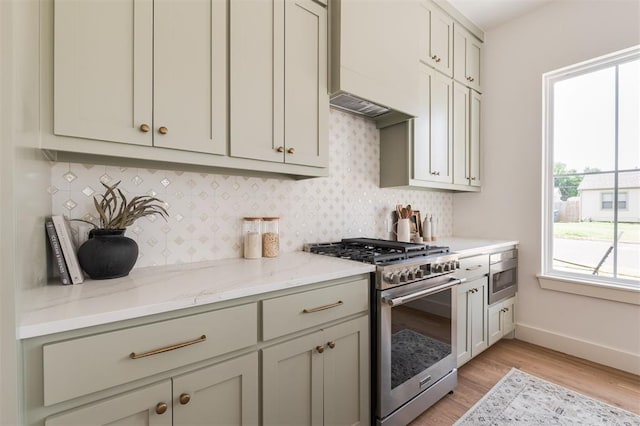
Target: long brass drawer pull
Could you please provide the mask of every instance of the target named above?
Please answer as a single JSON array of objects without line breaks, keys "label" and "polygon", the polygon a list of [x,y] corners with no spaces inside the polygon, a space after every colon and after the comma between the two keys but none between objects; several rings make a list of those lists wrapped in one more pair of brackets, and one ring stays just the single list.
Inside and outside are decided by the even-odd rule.
[{"label": "long brass drawer pull", "polygon": [[130,353],[129,357],[132,359],[137,359],[161,353],[170,351],[202,342],[206,341],[206,335],[203,335],[196,339],[169,346],[143,353],[137,354],[134,352]]},{"label": "long brass drawer pull", "polygon": [[326,305],[308,309],[303,309],[302,313],[312,313],[320,311],[329,309],[343,305],[343,301],[338,301],[338,302],[331,304]]},{"label": "long brass drawer pull", "polygon": [[477,265],[465,268],[465,270],[470,271],[482,268],[482,266],[484,265],[481,264]]}]

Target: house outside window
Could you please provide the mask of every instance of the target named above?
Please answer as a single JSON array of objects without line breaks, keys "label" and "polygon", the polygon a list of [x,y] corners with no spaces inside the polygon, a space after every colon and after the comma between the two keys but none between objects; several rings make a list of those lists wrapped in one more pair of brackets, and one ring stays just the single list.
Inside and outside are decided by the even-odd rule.
[{"label": "house outside window", "polygon": [[[601,192],[601,210],[612,210],[613,208],[614,198],[615,194],[612,192]],[[627,209],[627,192],[618,192],[618,209],[623,210]]]},{"label": "house outside window", "polygon": [[640,45],[624,51],[548,73],[543,76],[544,90],[544,137],[543,206],[543,253],[542,275],[611,287],[621,286],[640,289],[640,119]]}]

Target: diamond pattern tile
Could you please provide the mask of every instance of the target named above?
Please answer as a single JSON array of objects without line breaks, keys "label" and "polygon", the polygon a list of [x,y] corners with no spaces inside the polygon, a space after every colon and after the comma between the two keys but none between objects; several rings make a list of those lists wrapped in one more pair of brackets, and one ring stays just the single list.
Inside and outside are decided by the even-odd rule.
[{"label": "diamond pattern tile", "polygon": [[241,234],[242,216],[280,216],[280,244],[282,252],[301,250],[303,243],[338,240],[345,237],[356,236],[391,238],[385,229],[396,204],[410,204],[423,215],[431,213],[436,221],[438,236],[452,235],[453,196],[445,192],[415,191],[379,188],[379,135],[374,123],[342,112],[331,110],[329,127],[329,148],[330,164],[329,177],[298,181],[162,170],[127,168],[99,165],[55,162],[51,164],[51,184],[47,191],[52,201],[52,214],[63,214],[97,223],[97,215],[93,206],[93,197],[104,192],[101,183],[110,184],[121,181],[119,187],[129,196],[148,195],[165,201],[170,216],[167,221],[155,215],[138,221],[126,234],[138,242],[140,252],[137,267],[184,263],[242,256]]}]

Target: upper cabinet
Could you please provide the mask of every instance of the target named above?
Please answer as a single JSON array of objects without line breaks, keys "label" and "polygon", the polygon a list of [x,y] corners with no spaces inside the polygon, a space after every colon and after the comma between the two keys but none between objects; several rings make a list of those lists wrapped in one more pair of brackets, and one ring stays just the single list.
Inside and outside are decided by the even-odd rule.
[{"label": "upper cabinet", "polygon": [[230,3],[230,156],[267,161],[321,167],[326,167],[328,163],[328,112],[327,75],[327,13],[325,8],[310,0],[235,0]]},{"label": "upper cabinet", "polygon": [[453,82],[453,133],[454,167],[454,173],[453,184],[468,185],[474,187],[481,187],[481,182],[480,166],[481,162],[480,125],[480,117],[482,101],[481,95],[457,82]]},{"label": "upper cabinet", "polygon": [[437,7],[430,2],[422,1],[420,5],[418,14],[419,18],[419,60],[450,77],[453,75],[453,55],[454,51],[453,40],[453,30],[454,24],[453,19],[444,13]]},{"label": "upper cabinet", "polygon": [[213,0],[194,0],[187,2],[176,2],[167,0],[141,1],[130,0],[114,2],[55,1],[54,28],[54,131],[55,135],[217,154],[224,154],[226,150],[226,3]]},{"label": "upper cabinet", "polygon": [[475,90],[481,93],[481,60],[482,42],[459,24],[454,24],[454,31],[453,35],[454,45],[454,70],[453,75],[454,79]]},{"label": "upper cabinet", "polygon": [[40,4],[41,148],[59,161],[99,162],[99,157],[117,157],[122,165],[149,167],[147,161],[240,170],[249,174],[275,173],[303,177],[327,176],[328,172],[328,22],[326,6],[311,0],[120,0],[42,0]]}]

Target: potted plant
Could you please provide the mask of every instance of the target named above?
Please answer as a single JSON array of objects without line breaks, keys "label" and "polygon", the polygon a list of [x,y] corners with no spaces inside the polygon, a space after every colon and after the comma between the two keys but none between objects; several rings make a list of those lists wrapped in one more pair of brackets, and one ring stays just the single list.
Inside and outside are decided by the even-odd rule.
[{"label": "potted plant", "polygon": [[94,197],[94,205],[99,216],[99,226],[92,224],[95,228],[90,231],[88,240],[79,247],[78,258],[81,268],[93,279],[106,279],[127,276],[137,261],[138,253],[138,246],[134,240],[124,236],[127,227],[133,224],[136,220],[146,216],[158,214],[166,220],[168,213],[162,205],[162,201],[154,197],[148,196],[137,196],[128,200],[122,191],[116,187],[120,184],[120,181],[111,186],[101,183],[105,188],[105,193]]}]

